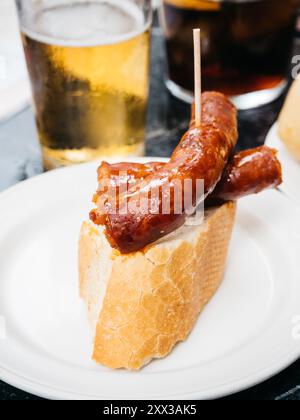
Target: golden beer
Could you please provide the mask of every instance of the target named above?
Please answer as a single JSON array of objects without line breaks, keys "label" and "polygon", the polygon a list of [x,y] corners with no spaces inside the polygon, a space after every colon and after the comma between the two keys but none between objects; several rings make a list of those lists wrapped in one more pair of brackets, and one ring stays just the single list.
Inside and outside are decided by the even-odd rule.
[{"label": "golden beer", "polygon": [[23,24],[21,29],[26,58],[32,85],[37,126],[43,150],[45,166],[47,168],[88,161],[103,155],[142,155],[144,150],[145,124],[146,109],[148,97],[148,84],[150,33],[150,18],[147,22],[143,13],[134,2],[125,0],[113,1],[68,2],[39,11],[30,22]]}]

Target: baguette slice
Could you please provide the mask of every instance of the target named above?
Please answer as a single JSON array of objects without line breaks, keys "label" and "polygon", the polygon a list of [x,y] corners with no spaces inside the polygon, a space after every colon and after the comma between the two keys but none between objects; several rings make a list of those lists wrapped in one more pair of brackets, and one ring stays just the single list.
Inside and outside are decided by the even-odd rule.
[{"label": "baguette slice", "polygon": [[300,99],[300,76],[298,79],[294,81],[291,87],[282,110],[279,117],[279,135],[288,150],[293,156],[293,157],[300,162],[300,119],[299,115]]},{"label": "baguette slice", "polygon": [[96,362],[111,368],[139,369],[154,358],[161,358],[167,355],[177,342],[185,340],[192,329],[200,313],[219,287],[223,274],[236,211],[236,203],[230,202],[206,212],[204,222],[199,226],[184,226],[143,251],[123,256],[111,248],[101,228],[89,221],[83,223],[79,245],[80,294],[87,306],[89,318],[94,337],[93,358]]}]

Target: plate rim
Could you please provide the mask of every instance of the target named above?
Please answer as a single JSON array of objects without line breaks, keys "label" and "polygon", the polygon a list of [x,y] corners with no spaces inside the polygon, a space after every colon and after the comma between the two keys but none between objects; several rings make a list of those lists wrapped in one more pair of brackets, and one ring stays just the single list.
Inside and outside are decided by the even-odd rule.
[{"label": "plate rim", "polygon": [[[272,363],[262,371],[260,369],[260,377],[256,372],[239,381],[232,381],[218,387],[214,391],[208,390],[202,393],[197,392],[168,396],[168,400],[212,400],[227,397],[244,391],[262,383],[272,378],[290,366],[299,359],[300,351],[299,347],[299,354],[291,356],[288,354],[280,366],[279,363]],[[46,385],[23,377],[6,369],[0,368],[0,379],[4,382],[13,387],[37,397],[53,400],[97,400],[101,401],[108,400],[106,396],[91,397],[91,396],[63,390]],[[166,396],[156,397],[158,396],[149,396],[148,400],[165,400]],[[119,396],[115,397],[111,396],[109,400],[132,400],[132,398],[122,398]],[[145,400],[144,398],[137,398],[136,401]],[[22,385],[17,381],[18,379],[22,381]]]}]

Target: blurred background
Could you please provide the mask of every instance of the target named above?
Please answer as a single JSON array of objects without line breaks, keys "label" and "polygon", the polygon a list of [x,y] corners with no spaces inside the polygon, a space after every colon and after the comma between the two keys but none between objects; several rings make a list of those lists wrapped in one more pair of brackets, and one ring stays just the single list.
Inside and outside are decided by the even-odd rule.
[{"label": "blurred background", "polygon": [[[148,80],[146,69],[147,61],[142,62],[141,55],[146,59],[148,40],[143,38],[139,57],[137,70],[131,82],[137,92],[137,75],[144,74],[140,92],[144,99],[133,106],[127,96],[121,104],[118,90],[115,97],[105,95],[105,99],[97,92],[97,104],[93,107],[93,114],[81,119],[82,108],[76,109],[75,97],[82,96],[82,90],[78,93],[78,81],[72,80],[63,86],[64,92],[55,96],[56,83],[48,89],[53,75],[38,55],[37,48],[30,44],[31,24],[25,8],[32,0],[17,0],[24,46],[32,82],[34,102],[31,95],[18,23],[16,8],[13,0],[0,0],[0,190],[6,188],[21,180],[56,166],[61,166],[65,161],[53,161],[52,154],[45,165],[45,148],[47,153],[62,147],[56,144],[69,138],[70,150],[80,151],[71,162],[80,162],[88,133],[93,131],[89,139],[93,150],[99,151],[100,155],[107,154],[169,156],[185,130],[189,121],[193,78],[192,39],[191,31],[193,26],[202,26],[203,80],[204,88],[223,90],[235,98],[240,109],[239,118],[240,130],[239,149],[254,147],[263,143],[268,130],[277,118],[291,73],[291,55],[300,54],[300,38],[295,29],[295,18],[299,0],[280,1],[276,0],[265,0],[254,2],[256,9],[253,9],[253,1],[243,2],[229,2],[229,6],[219,8],[220,3],[213,0],[165,0],[163,6],[160,0],[152,2],[154,10],[151,38],[151,66]],[[119,138],[123,136],[130,140],[125,148],[118,145],[113,150],[93,147],[98,140],[102,147],[113,138]],[[135,2],[143,12],[146,24],[145,37],[150,19],[146,2]],[[72,89],[76,83],[76,91],[72,92],[72,102],[67,98],[60,102],[56,99]],[[264,93],[271,90],[271,97],[244,95],[257,89]],[[41,87],[49,90],[51,99],[45,101],[45,96],[39,94]],[[147,110],[147,124],[144,132],[143,114],[144,104]],[[146,139],[145,149],[137,148],[132,152],[132,145],[143,145],[144,134]],[[226,24],[235,29],[226,38]],[[80,65],[78,61],[70,62],[79,73]],[[84,155],[82,162],[99,156]],[[113,65],[107,64],[108,73],[111,77]],[[241,4],[251,4],[248,9],[239,9]],[[149,102],[145,85],[150,83]],[[35,110],[40,142],[38,138],[34,117]],[[245,86],[245,77],[254,83]],[[261,9],[257,10],[259,4],[269,5]],[[140,134],[138,138],[133,138],[132,132]],[[124,52],[124,44],[120,43],[120,51]],[[113,110],[109,115],[105,112],[109,107]],[[90,71],[87,64],[81,71]],[[44,162],[39,143],[43,146]],[[128,114],[130,107],[134,118]],[[269,60],[262,60],[269,53]],[[42,75],[38,70],[46,69]],[[270,102],[262,106],[257,106],[265,102]],[[120,82],[126,84],[124,77]],[[58,54],[67,54],[64,50]],[[126,116],[126,125],[122,126]],[[45,83],[46,71],[48,79]],[[54,55],[59,53],[54,49]]]}]

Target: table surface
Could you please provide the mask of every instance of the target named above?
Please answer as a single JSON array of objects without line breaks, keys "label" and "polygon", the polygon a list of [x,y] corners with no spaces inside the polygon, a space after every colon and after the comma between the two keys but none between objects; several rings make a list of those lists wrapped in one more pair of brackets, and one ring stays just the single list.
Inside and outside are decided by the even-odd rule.
[{"label": "table surface", "polygon": [[[153,33],[150,101],[148,114],[146,155],[151,156],[159,156],[168,157],[187,127],[190,111],[189,107],[170,96],[165,87],[164,82],[165,52],[162,38],[159,28],[154,28]],[[32,109],[29,107],[9,120],[0,123],[0,191],[18,182],[42,172],[41,157],[37,139]],[[241,393],[227,397],[227,399],[268,400],[285,399],[300,400],[300,360],[293,365],[275,377],[255,387]],[[240,135],[238,148],[243,149],[263,144],[267,133],[272,125],[276,120],[284,99],[280,99],[270,105],[239,113],[239,123]],[[0,381],[0,400],[29,400],[38,398],[14,388]],[[295,37],[295,51],[300,53],[300,38]]]}]

